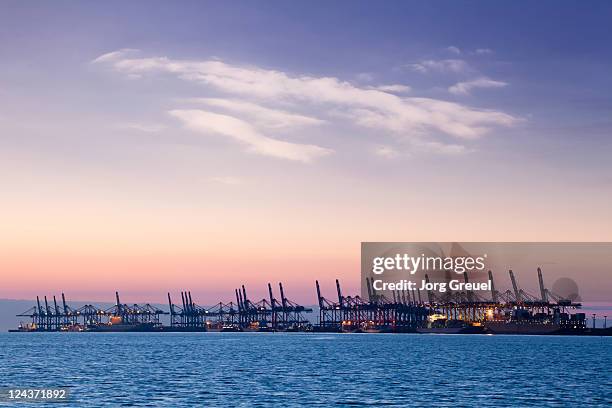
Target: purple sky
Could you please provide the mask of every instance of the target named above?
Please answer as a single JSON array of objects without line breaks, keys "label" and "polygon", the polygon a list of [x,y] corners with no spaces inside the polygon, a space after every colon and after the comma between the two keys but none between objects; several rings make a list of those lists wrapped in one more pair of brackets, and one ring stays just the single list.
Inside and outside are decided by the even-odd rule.
[{"label": "purple sky", "polygon": [[[610,2],[516,2],[512,3],[438,2],[230,2],[115,2],[93,3],[4,1],[0,15],[0,175],[4,219],[0,239],[0,270],[13,278],[0,292],[1,297],[29,296],[44,289],[67,287],[93,297],[111,290],[128,274],[124,286],[134,294],[160,296],[176,278],[213,296],[210,279],[222,293],[245,280],[261,286],[270,278],[302,283],[342,277],[353,291],[359,287],[359,242],[364,241],[552,241],[612,240],[612,149],[611,6]],[[105,285],[93,284],[92,275],[106,275]]]}]

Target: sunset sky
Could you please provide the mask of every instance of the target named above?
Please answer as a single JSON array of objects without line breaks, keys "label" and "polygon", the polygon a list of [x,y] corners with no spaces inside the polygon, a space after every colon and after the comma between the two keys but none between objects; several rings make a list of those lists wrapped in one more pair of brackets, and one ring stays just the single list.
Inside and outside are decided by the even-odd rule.
[{"label": "sunset sky", "polygon": [[[347,293],[359,290],[360,241],[612,241],[612,3],[593,1],[584,8],[577,2],[494,2],[431,2],[189,2],[38,2],[3,1],[0,5],[0,269],[0,298],[21,299],[64,291],[69,298],[111,301],[116,289],[126,301],[163,301],[166,291],[191,290],[200,304],[232,299],[233,288],[244,282],[253,298],[264,296],[266,282],[284,281],[288,296],[304,303],[315,303],[314,279],[331,296],[335,277],[341,279]],[[588,281],[588,271],[578,271],[582,290],[592,290],[592,300],[607,300],[599,282]]]}]

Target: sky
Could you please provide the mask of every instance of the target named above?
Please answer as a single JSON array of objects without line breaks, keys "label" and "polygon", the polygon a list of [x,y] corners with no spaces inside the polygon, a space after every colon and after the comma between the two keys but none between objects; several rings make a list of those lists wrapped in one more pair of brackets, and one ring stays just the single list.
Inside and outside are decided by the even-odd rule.
[{"label": "sky", "polygon": [[[314,279],[331,295],[336,277],[350,293],[358,290],[361,241],[612,241],[612,91],[611,4],[607,2],[393,2],[110,2],[96,3],[3,1],[0,5],[0,226],[0,297],[14,299],[66,292],[69,298],[108,301],[118,289],[126,300],[163,301],[166,291],[192,290],[201,304],[232,299],[233,288],[244,283],[254,298],[265,296],[265,283],[283,281],[289,297],[307,303],[315,303]],[[597,300],[610,300],[608,287],[589,279],[589,271],[579,271],[575,280]]]}]

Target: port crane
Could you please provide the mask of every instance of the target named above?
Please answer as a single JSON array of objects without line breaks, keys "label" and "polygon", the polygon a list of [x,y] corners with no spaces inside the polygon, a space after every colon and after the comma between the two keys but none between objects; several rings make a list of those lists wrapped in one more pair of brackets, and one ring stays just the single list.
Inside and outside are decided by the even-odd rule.
[{"label": "port crane", "polygon": [[[539,295],[535,296],[520,288],[514,272],[508,271],[513,290],[500,291],[495,285],[493,272],[489,270],[490,292],[477,292],[470,290],[457,290],[441,294],[428,290],[424,300],[419,289],[407,289],[382,292],[375,289],[371,277],[365,277],[364,296],[343,294],[339,279],[335,279],[335,296],[330,298],[323,297],[319,280],[315,281],[318,309],[318,319],[314,329],[324,331],[378,331],[407,332],[422,328],[432,316],[443,316],[448,321],[459,321],[472,325],[486,325],[491,322],[527,320],[538,323],[555,322],[565,327],[584,328],[585,323],[584,314],[569,315],[568,310],[582,306],[547,289],[541,268],[537,268]],[[35,305],[18,316],[31,318],[31,323],[23,328],[27,331],[106,330],[111,326],[146,326],[153,330],[186,331],[224,330],[241,331],[305,331],[313,328],[306,316],[312,309],[298,304],[287,298],[283,284],[278,284],[279,297],[275,296],[273,284],[267,283],[267,297],[259,301],[251,301],[244,284],[234,290],[235,301],[216,303],[209,307],[201,306],[194,302],[191,291],[180,291],[180,304],[173,303],[171,294],[167,292],[168,312],[148,303],[142,305],[122,303],[117,291],[113,306],[105,309],[89,304],[76,308],[69,306],[62,292],[60,305],[55,295],[50,303],[47,296],[37,297]],[[170,326],[162,326],[161,317],[169,314]],[[466,271],[462,276],[466,285],[471,280]],[[430,277],[426,274],[425,281],[430,283]]]}]

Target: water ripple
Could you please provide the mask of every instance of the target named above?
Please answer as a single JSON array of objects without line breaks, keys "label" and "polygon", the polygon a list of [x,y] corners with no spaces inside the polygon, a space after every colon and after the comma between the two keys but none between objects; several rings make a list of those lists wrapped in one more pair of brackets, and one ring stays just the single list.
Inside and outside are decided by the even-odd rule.
[{"label": "water ripple", "polygon": [[71,400],[67,406],[92,407],[143,406],[166,407],[198,406],[217,407],[335,406],[450,407],[462,406],[493,407],[520,406],[531,407],[554,406],[610,406],[612,391],[610,368],[612,361],[612,339],[590,337],[379,335],[203,333],[0,333],[0,375],[2,386],[27,387],[71,386]]}]

